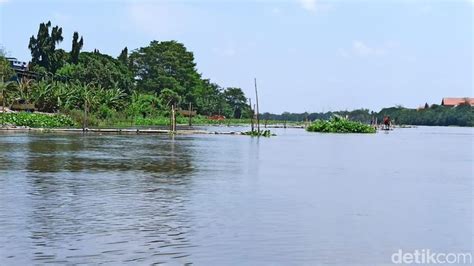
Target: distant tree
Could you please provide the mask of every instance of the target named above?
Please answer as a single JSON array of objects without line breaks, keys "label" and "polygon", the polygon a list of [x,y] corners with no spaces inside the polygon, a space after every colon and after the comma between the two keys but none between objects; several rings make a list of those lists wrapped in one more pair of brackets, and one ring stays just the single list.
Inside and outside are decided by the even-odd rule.
[{"label": "distant tree", "polygon": [[200,81],[200,77],[195,68],[194,58],[193,53],[188,51],[184,45],[175,41],[166,41],[162,42],[156,41],[152,41],[149,46],[139,48],[132,53],[129,58],[135,77],[137,77],[137,87],[145,91],[160,93],[163,89],[167,88],[178,93],[179,95],[183,96],[190,92],[197,86]]},{"label": "distant tree", "polygon": [[70,64],[66,64],[57,71],[57,75],[66,77],[70,80],[102,87],[106,89],[110,89],[117,88],[130,95],[134,87],[133,82],[133,76],[127,67],[111,56],[98,53],[85,52],[81,52],[79,56],[78,65]]},{"label": "distant tree", "polygon": [[426,102],[424,106],[424,109],[429,109],[429,106],[427,102]]},{"label": "distant tree", "polygon": [[83,46],[83,39],[82,35],[79,41],[79,36],[78,32],[74,32],[73,37],[72,44],[72,48],[70,53],[71,55],[71,63],[73,64],[77,64],[79,60],[79,55],[81,50]]},{"label": "distant tree", "polygon": [[194,89],[192,93],[194,97],[196,109],[201,114],[211,115],[216,114],[230,116],[233,114],[229,104],[228,104],[224,95],[223,91],[218,84],[210,82],[211,81],[207,79],[201,81]]},{"label": "distant tree", "polygon": [[0,55],[0,81],[6,81],[13,77],[15,74],[12,68],[11,67],[10,63],[4,56]]},{"label": "distant tree", "polygon": [[126,46],[121,52],[117,59],[125,65],[128,66],[128,49]]},{"label": "distant tree", "polygon": [[58,26],[53,27],[50,34],[51,21],[46,22],[48,23],[41,23],[36,37],[31,36],[28,47],[30,49],[32,57],[32,63],[42,67],[51,72],[55,72],[58,67],[60,58],[55,54],[56,50],[56,45],[63,41],[62,30],[63,29]]},{"label": "distant tree", "polygon": [[2,55],[0,55],[0,93],[0,105],[2,105],[7,102],[6,97],[9,91],[16,87],[16,82],[10,81],[11,77],[15,76],[14,75],[14,71],[11,67],[10,62]]},{"label": "distant tree", "polygon": [[170,107],[173,105],[178,105],[181,100],[181,97],[176,92],[169,89],[163,89],[160,94],[159,97],[160,101],[162,106]]},{"label": "distant tree", "polygon": [[232,116],[235,118],[241,118],[242,112],[247,106],[247,98],[246,98],[244,93],[243,92],[240,88],[227,88],[227,89],[223,91],[223,95],[226,101],[229,105],[232,111]]}]

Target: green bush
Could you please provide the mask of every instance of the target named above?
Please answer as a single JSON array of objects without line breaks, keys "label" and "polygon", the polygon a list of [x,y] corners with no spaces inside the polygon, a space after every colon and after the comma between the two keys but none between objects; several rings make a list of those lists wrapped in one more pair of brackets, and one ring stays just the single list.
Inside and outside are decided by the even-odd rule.
[{"label": "green bush", "polygon": [[115,114],[115,111],[107,106],[105,105],[101,105],[96,113],[98,118],[101,119],[108,119],[112,118]]},{"label": "green bush", "polygon": [[36,128],[48,128],[67,127],[71,127],[75,126],[75,122],[68,116],[64,115],[53,115],[41,114],[33,113],[22,112],[18,113],[7,113],[0,115],[0,120],[4,124],[18,126],[22,126]]},{"label": "green bush", "polygon": [[311,125],[307,127],[307,131],[312,132],[337,133],[375,133],[376,129],[370,126],[359,122],[351,121],[335,116],[328,121],[322,120],[318,120],[314,121]]},{"label": "green bush", "polygon": [[242,135],[246,135],[254,137],[266,137],[277,136],[274,134],[272,134],[270,130],[266,130],[262,131],[259,132],[254,130],[255,131],[252,131],[242,132]]}]

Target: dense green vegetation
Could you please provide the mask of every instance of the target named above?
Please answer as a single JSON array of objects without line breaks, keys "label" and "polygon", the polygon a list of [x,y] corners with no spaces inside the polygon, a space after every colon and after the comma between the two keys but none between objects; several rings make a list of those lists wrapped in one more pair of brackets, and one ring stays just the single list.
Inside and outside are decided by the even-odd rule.
[{"label": "dense green vegetation", "polygon": [[307,131],[313,132],[334,133],[375,133],[376,129],[373,127],[356,121],[352,121],[342,118],[338,116],[334,116],[329,120],[319,120],[314,121],[311,125],[307,127]]},{"label": "dense green vegetation", "polygon": [[254,137],[266,137],[277,136],[274,134],[272,134],[270,130],[264,130],[259,132],[255,130],[253,131],[242,132],[242,135],[246,135]]},{"label": "dense green vegetation", "polygon": [[33,113],[19,112],[21,113],[10,113],[0,114],[0,122],[4,125],[11,125],[28,127],[41,128],[49,128],[66,127],[70,127],[75,126],[75,122],[68,116],[56,114],[56,115]]},{"label": "dense green vegetation", "polygon": [[387,108],[382,109],[379,113],[379,122],[383,115],[389,115],[396,124],[422,125],[435,126],[448,126],[452,125],[463,126],[474,126],[474,108],[468,105],[462,105],[455,107],[448,107],[437,105],[432,105],[431,107],[418,110],[399,107]]},{"label": "dense green vegetation", "polygon": [[[224,88],[204,78],[197,71],[193,53],[182,44],[175,41],[151,41],[149,45],[129,52],[126,46],[117,58],[101,53],[96,49],[90,52],[81,51],[84,44],[84,38],[74,31],[72,46],[69,52],[56,48],[63,40],[63,29],[58,26],[52,27],[51,22],[41,23],[37,34],[31,37],[28,46],[31,52],[30,70],[39,74],[38,80],[19,80],[14,74],[4,56],[0,54],[0,74],[3,80],[0,84],[4,90],[3,94],[7,107],[17,99],[22,99],[29,103],[34,103],[39,112],[58,112],[70,115],[81,125],[82,114],[87,111],[89,125],[111,124],[110,122],[126,124],[148,124],[157,121],[168,121],[171,105],[187,111],[190,105],[202,116],[220,115],[235,119],[249,118],[251,113],[246,97],[240,88]],[[178,118],[178,122],[184,119]]]},{"label": "dense green vegetation", "polygon": [[321,120],[328,120],[335,115],[346,117],[350,120],[369,124],[377,119],[378,123],[382,121],[384,116],[390,116],[393,123],[400,125],[416,125],[439,126],[448,126],[452,125],[459,126],[474,126],[474,107],[467,105],[463,105],[456,107],[448,107],[437,105],[432,105],[431,107],[427,106],[423,109],[411,109],[398,106],[398,107],[385,108],[378,112],[374,112],[367,109],[361,109],[350,111],[344,111],[317,113],[284,113],[280,115],[265,113],[260,116],[265,119],[284,121],[304,121],[308,118],[308,121]]},{"label": "dense green vegetation", "polygon": [[343,117],[347,116],[350,120],[359,121],[365,123],[370,123],[371,119],[378,113],[365,109],[358,109],[351,111],[334,111],[314,113],[307,113],[309,112],[301,113],[293,113],[285,112],[281,114],[277,114],[265,113],[261,114],[261,120],[270,120],[287,121],[300,122],[308,120],[308,121],[323,120],[328,120],[335,115]]}]

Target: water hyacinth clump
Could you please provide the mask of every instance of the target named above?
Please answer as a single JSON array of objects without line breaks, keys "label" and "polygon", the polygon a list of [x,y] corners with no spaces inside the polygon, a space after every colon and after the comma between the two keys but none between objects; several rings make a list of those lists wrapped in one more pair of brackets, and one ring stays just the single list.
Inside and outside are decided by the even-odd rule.
[{"label": "water hyacinth clump", "polygon": [[277,136],[274,134],[272,134],[270,130],[266,130],[262,131],[259,132],[257,131],[252,131],[242,132],[242,135],[246,135],[254,137],[266,137]]},{"label": "water hyacinth clump", "polygon": [[75,126],[75,122],[68,116],[64,115],[54,115],[33,113],[23,112],[18,113],[10,113],[0,114],[0,123],[5,124],[3,125],[19,126],[35,128],[52,128],[67,127],[71,127]]},{"label": "water hyacinth clump", "polygon": [[352,121],[336,116],[327,121],[323,120],[318,120],[314,121],[311,125],[307,127],[307,131],[312,132],[335,133],[374,133],[377,131],[374,127],[364,124],[360,122]]}]

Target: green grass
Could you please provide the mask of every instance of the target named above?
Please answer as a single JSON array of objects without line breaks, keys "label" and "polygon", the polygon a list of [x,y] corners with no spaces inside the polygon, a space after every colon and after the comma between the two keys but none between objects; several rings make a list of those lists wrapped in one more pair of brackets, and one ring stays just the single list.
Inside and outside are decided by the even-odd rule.
[{"label": "green grass", "polygon": [[[106,119],[97,119],[92,115],[89,117],[90,127],[96,126],[101,128],[108,127],[121,127],[144,126],[167,126],[171,123],[169,117],[165,116],[153,116],[144,118],[142,117],[128,118],[122,117],[118,117]],[[203,125],[201,126],[210,125],[221,125],[228,126],[232,125],[236,126],[241,125],[247,126],[251,124],[251,119],[236,119],[214,120],[209,119],[205,116],[199,115],[192,118],[192,125],[195,126]],[[189,121],[189,117],[177,116],[176,121],[178,125],[188,125]],[[282,121],[268,121],[267,123],[268,125],[275,124],[282,124]],[[77,120],[79,124],[83,124],[79,120],[83,119],[79,116]],[[295,125],[298,123],[286,123],[289,125],[293,124]],[[261,128],[265,124],[261,122]]]},{"label": "green grass", "polygon": [[307,131],[312,132],[335,133],[375,133],[376,129],[368,125],[358,122],[345,119],[335,116],[328,121],[322,120],[318,120],[314,121],[311,125],[307,127]]},{"label": "green grass", "polygon": [[69,127],[73,127],[77,125],[69,116],[63,115],[52,115],[33,113],[21,112],[19,113],[6,113],[0,114],[0,122],[5,125],[21,126],[35,128],[50,128]]},{"label": "green grass", "polygon": [[[17,126],[24,126],[34,128],[47,128],[70,127],[82,127],[83,123],[84,115],[83,111],[77,110],[72,110],[60,115],[58,114],[52,115],[36,113],[29,113],[25,112],[17,113],[5,113],[3,119],[0,113],[0,124],[4,120],[3,124]],[[107,119],[99,119],[95,113],[88,114],[87,121],[88,128],[122,128],[140,126],[169,126],[170,122],[170,117],[158,115],[144,118],[140,117],[128,118],[121,114],[117,114]],[[236,126],[240,125],[245,126],[250,126],[251,119],[227,119],[218,121],[209,119],[205,116],[199,115],[192,118],[192,125],[196,126],[217,125],[229,126],[232,125]],[[189,118],[181,116],[176,116],[177,125],[188,125]],[[282,121],[267,121],[267,125],[276,124],[282,124]],[[286,123],[289,125],[293,124],[297,126],[297,123]],[[260,127],[265,126],[262,120]]]}]

